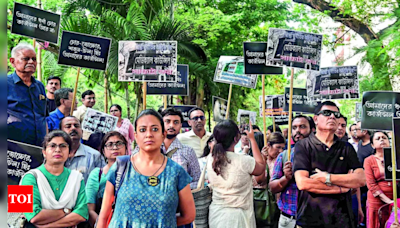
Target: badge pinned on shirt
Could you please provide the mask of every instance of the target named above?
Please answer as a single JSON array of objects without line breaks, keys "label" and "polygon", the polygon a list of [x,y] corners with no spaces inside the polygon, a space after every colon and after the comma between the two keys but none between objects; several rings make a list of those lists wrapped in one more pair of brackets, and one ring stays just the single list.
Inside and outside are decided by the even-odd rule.
[{"label": "badge pinned on shirt", "polygon": [[46,98],[44,95],[40,94],[39,96],[39,100],[45,100]]},{"label": "badge pinned on shirt", "polygon": [[345,158],[343,157],[338,158],[341,160],[342,160]]}]

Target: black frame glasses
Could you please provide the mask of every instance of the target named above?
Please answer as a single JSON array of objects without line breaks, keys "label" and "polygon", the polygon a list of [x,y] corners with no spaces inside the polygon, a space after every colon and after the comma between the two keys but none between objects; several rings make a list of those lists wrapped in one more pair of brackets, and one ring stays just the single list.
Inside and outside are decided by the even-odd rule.
[{"label": "black frame glasses", "polygon": [[114,148],[115,145],[116,149],[118,149],[125,145],[125,143],[121,141],[116,141],[118,142],[110,142],[105,144],[104,146],[105,148],[110,150]]},{"label": "black frame glasses", "polygon": [[205,120],[205,116],[196,116],[190,119],[191,120],[199,121],[197,120],[201,119],[199,120],[203,121]]},{"label": "black frame glasses", "polygon": [[317,115],[323,114],[321,115],[328,117],[332,115],[333,113],[335,118],[339,118],[342,117],[341,113],[339,112],[334,111],[330,110],[322,110],[318,112]]}]

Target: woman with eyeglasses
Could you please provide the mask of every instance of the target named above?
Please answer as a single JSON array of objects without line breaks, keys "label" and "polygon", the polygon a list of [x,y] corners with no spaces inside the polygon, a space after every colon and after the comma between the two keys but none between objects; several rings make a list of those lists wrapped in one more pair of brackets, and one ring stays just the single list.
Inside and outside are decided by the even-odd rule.
[{"label": "woman with eyeglasses", "polygon": [[56,130],[46,135],[43,142],[43,156],[45,160],[43,164],[37,168],[31,170],[24,175],[21,180],[20,185],[33,185],[33,213],[24,213],[28,223],[26,227],[52,228],[61,227],[73,227],[88,219],[88,208],[86,202],[85,185],[82,174],[77,171],[68,169],[64,165],[68,158],[72,143],[71,139],[68,134],[62,131]]},{"label": "woman with eyeglasses", "polygon": [[103,196],[107,180],[106,176],[108,172],[111,167],[115,162],[118,156],[127,154],[127,142],[124,136],[120,133],[116,131],[111,131],[106,134],[103,138],[100,147],[100,152],[104,157],[107,163],[107,165],[101,168],[95,168],[89,175],[86,187],[87,202],[89,210],[89,224],[93,228],[100,212]]},{"label": "woman with eyeglasses", "polygon": [[109,112],[110,112],[111,115],[118,117],[117,127],[113,130],[117,131],[122,134],[125,138],[127,142],[127,147],[129,156],[131,154],[132,144],[134,141],[134,128],[129,119],[120,117],[122,116],[122,110],[121,106],[117,104],[113,104],[110,108]]},{"label": "woman with eyeglasses", "polygon": [[[117,172],[117,166],[125,156],[118,158],[116,163],[112,165],[107,174],[107,181],[97,227],[102,228],[107,227],[107,220],[111,214],[113,201],[116,199],[115,203],[114,212],[108,227],[132,227],[173,228],[193,222],[195,217],[195,207],[193,197],[190,186],[191,178],[187,172],[179,165],[161,153],[161,146],[166,136],[163,119],[159,113],[151,109],[141,111],[135,122],[135,138],[139,148],[139,152],[129,156],[129,159],[125,169],[123,179],[116,176]],[[114,188],[119,186],[116,198]],[[175,214],[178,207],[180,214]]]},{"label": "woman with eyeglasses", "polygon": [[380,227],[379,222],[379,218],[378,211],[381,206],[388,204],[393,203],[393,194],[392,181],[385,181],[385,177],[384,156],[384,151],[383,153],[385,147],[390,147],[389,138],[386,132],[377,131],[372,134],[372,136],[370,139],[371,145],[374,149],[373,155],[370,156],[365,159],[364,164],[365,173],[368,190],[367,201],[367,222],[367,227],[372,227],[376,228]]}]

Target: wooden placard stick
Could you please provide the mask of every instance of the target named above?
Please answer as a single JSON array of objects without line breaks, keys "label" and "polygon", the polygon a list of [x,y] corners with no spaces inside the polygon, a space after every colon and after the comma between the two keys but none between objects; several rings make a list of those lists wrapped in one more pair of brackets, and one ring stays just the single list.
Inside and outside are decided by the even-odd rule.
[{"label": "wooden placard stick", "polygon": [[73,94],[73,98],[71,108],[70,114],[72,117],[73,113],[75,106],[76,96],[78,83],[80,72],[80,67],[78,67],[77,71],[77,75],[75,85]]},{"label": "wooden placard stick", "polygon": [[229,119],[229,114],[230,106],[231,98],[232,88],[232,84],[230,84],[229,90],[228,101],[226,113],[225,119]]},{"label": "wooden placard stick", "polygon": [[[262,75],[262,108],[263,124],[263,129],[264,145],[268,144],[267,143],[267,139],[266,130],[267,132],[266,124],[265,107],[265,75]],[[250,127],[252,127],[251,125]]]},{"label": "wooden placard stick", "polygon": [[398,212],[397,203],[397,188],[396,173],[397,169],[396,158],[396,152],[394,140],[395,140],[395,135],[393,130],[392,135],[392,144],[391,148],[392,154],[392,178],[393,196],[393,203],[395,219],[395,223],[398,223],[398,217],[397,210]]},{"label": "wooden placard stick", "polygon": [[[291,68],[290,88],[289,108],[289,112],[288,113],[289,117],[288,124],[288,134],[287,138],[289,139],[287,143],[288,157],[288,161],[290,161],[291,151],[291,142],[292,126],[292,106],[293,92],[294,68]],[[285,98],[286,100],[286,97]]]}]

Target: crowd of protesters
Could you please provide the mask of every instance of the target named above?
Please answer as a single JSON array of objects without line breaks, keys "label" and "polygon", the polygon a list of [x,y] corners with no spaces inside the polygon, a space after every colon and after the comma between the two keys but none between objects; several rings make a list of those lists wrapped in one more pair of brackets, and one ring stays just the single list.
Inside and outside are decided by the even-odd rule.
[{"label": "crowd of protesters", "polygon": [[[334,102],[324,101],[315,109],[314,116],[297,115],[292,118],[290,139],[287,135],[287,129],[268,127],[266,143],[258,126],[250,124],[246,130],[231,120],[223,120],[215,126],[211,133],[205,130],[206,114],[200,107],[193,108],[188,114],[191,131],[180,133],[184,120],[181,112],[169,107],[159,112],[150,109],[142,111],[133,124],[127,119],[122,118],[122,108],[117,104],[111,105],[109,113],[118,118],[116,129],[105,134],[93,134],[83,131],[81,125],[85,112],[94,106],[96,101],[94,91],[88,90],[81,94],[82,105],[76,108],[71,116],[73,89],[61,88],[62,82],[59,77],[49,77],[46,87],[32,76],[36,69],[36,54],[32,45],[20,44],[12,49],[10,61],[15,70],[8,78],[8,138],[20,142],[43,147],[44,164],[28,172],[22,177],[20,185],[34,185],[33,213],[25,213],[27,227],[193,227],[196,214],[196,207],[191,191],[197,187],[202,171],[206,170],[206,184],[212,189],[212,201],[209,207],[208,223],[210,228],[253,228],[257,227],[304,228],[334,227],[349,228],[364,227],[373,228],[386,227],[386,220],[378,213],[382,207],[393,204],[392,182],[384,179],[383,148],[390,145],[390,138],[386,132],[371,132],[361,128],[361,122],[353,123],[346,134],[347,119]],[[391,223],[390,227],[398,227],[397,223]],[[132,148],[134,141],[137,147]]]}]

